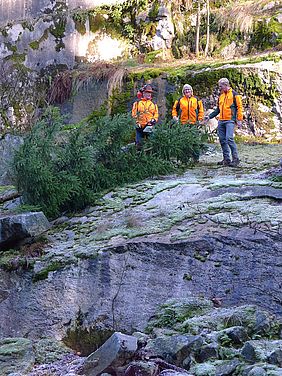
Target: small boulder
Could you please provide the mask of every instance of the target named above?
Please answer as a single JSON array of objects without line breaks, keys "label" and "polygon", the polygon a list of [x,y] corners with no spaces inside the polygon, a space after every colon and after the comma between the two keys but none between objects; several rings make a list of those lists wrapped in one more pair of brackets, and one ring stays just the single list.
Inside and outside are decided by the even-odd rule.
[{"label": "small boulder", "polygon": [[145,347],[147,343],[150,338],[148,335],[141,332],[136,332],[132,333],[133,336],[137,338],[138,347]]},{"label": "small boulder", "polygon": [[245,343],[242,349],[241,353],[245,360],[251,363],[263,362],[267,362],[271,364],[274,364],[280,367],[282,366],[282,358],[281,360],[282,352],[282,340],[274,340],[270,341],[266,340],[253,340]]},{"label": "small boulder", "polygon": [[129,366],[127,367],[125,371],[124,376],[136,376],[140,375],[145,376],[153,376],[157,374],[158,372],[158,366],[155,362],[147,361],[133,361],[135,362],[131,362]]},{"label": "small boulder", "polygon": [[3,203],[10,200],[17,198],[19,195],[18,191],[12,186],[1,186],[0,193],[0,203]]},{"label": "small boulder", "polygon": [[218,358],[218,346],[215,344],[211,344],[204,346],[200,349],[199,353],[195,355],[195,358],[197,362],[201,363],[205,362],[210,359],[214,359]]},{"label": "small boulder", "polygon": [[169,299],[162,305],[158,309],[154,317],[150,321],[147,328],[173,328],[177,326],[184,321],[195,316],[202,315],[212,311],[213,305],[211,301],[203,298],[193,297],[186,297],[188,298]]},{"label": "small boulder", "polygon": [[177,366],[182,366],[184,360],[193,352],[198,352],[201,347],[203,343],[203,339],[199,336],[177,335],[172,335],[174,336],[161,337],[148,341],[145,351],[156,356],[159,356],[167,362],[175,364]]},{"label": "small boulder", "polygon": [[206,363],[196,364],[191,368],[191,373],[192,373],[197,376],[214,376],[216,372],[216,368],[215,365],[209,362],[204,362]]},{"label": "small boulder", "polygon": [[237,47],[235,42],[233,40],[230,44],[222,49],[221,54],[221,56],[225,59],[230,59],[234,58],[234,57],[236,53],[236,47]]},{"label": "small boulder", "polygon": [[235,360],[220,360],[213,362],[207,362],[200,364],[196,364],[192,367],[191,368],[190,372],[194,374],[196,375],[194,376],[226,376],[231,375],[235,372],[237,367],[241,365],[240,361],[237,359],[233,359]]},{"label": "small boulder", "polygon": [[235,327],[230,327],[217,332],[216,336],[218,341],[222,344],[222,342],[223,344],[225,339],[230,341],[233,345],[241,345],[249,339],[247,332],[247,331],[244,327],[240,326],[233,326]]},{"label": "small boulder", "polygon": [[54,362],[63,358],[63,356],[72,352],[72,350],[70,349],[60,341],[58,341],[52,338],[43,338],[34,343],[35,359],[37,364],[46,364]]},{"label": "small boulder", "polygon": [[222,361],[222,364],[217,366],[216,369],[216,376],[227,376],[233,374],[238,366],[240,365],[240,361],[237,359],[233,359],[235,360],[226,361]]},{"label": "small boulder", "polygon": [[267,374],[265,370],[262,367],[256,366],[252,368],[248,374],[248,376],[266,376]]},{"label": "small boulder", "polygon": [[125,335],[119,332],[115,332],[98,350],[88,356],[84,363],[82,367],[81,374],[88,376],[96,376],[104,371],[106,372],[108,368],[113,368],[113,369],[124,366],[133,356],[137,349],[137,338],[133,336]]},{"label": "small boulder", "polygon": [[[188,319],[181,324],[180,328],[183,332],[196,335],[206,331],[218,331],[224,328],[239,327],[243,327],[251,332],[260,333],[266,330],[267,327],[269,331],[272,318],[270,314],[259,309],[258,307],[249,305],[235,307],[215,309],[212,311],[206,314]],[[240,337],[244,334],[241,332]],[[236,336],[234,332],[232,336]]]},{"label": "small boulder", "polygon": [[9,244],[10,245],[17,243],[19,241],[29,237],[36,236],[49,229],[50,227],[50,223],[42,212],[29,212],[15,215],[0,217],[0,247],[4,247]]},{"label": "small boulder", "polygon": [[272,364],[276,365],[281,368],[282,368],[282,348],[277,348],[279,349],[274,350],[268,357],[267,361]]}]

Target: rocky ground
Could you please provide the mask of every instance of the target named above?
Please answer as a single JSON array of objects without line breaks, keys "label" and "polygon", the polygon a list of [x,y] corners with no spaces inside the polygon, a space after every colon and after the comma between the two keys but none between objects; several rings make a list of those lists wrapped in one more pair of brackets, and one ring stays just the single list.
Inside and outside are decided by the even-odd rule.
[{"label": "rocky ground", "polygon": [[[221,159],[220,147],[212,145],[207,153],[200,158],[199,164],[182,175],[158,178],[119,188],[105,195],[96,206],[76,215],[57,219],[42,239],[24,257],[24,268],[12,251],[1,256],[1,294],[0,313],[2,318],[0,327],[1,337],[28,337],[27,349],[33,348],[29,370],[37,357],[32,344],[43,337],[63,339],[80,353],[86,344],[77,345],[78,337],[91,333],[105,333],[92,349],[98,348],[114,329],[131,333],[144,330],[160,304],[176,299],[163,319],[150,325],[150,337],[144,342],[163,336],[166,342],[175,341],[174,336],[199,336],[200,345],[192,350],[184,340],[184,345],[170,345],[175,349],[180,346],[179,355],[166,355],[166,351],[154,348],[155,355],[198,376],[213,375],[281,375],[281,337],[279,324],[275,318],[282,314],[281,302],[282,198],[281,179],[272,176],[282,176],[279,164],[282,154],[282,145],[239,145],[241,163],[239,168],[221,167],[215,163]],[[46,362],[41,359],[30,375],[74,375],[81,360],[77,354],[68,354]],[[191,309],[176,320],[175,306],[185,306],[185,298],[200,297],[210,303],[206,315],[199,315],[198,311],[191,316]],[[261,317],[265,325],[262,332],[255,329]],[[234,342],[234,331],[244,336]],[[251,323],[240,315],[247,312]],[[6,214],[9,210],[4,204],[1,210]],[[239,304],[250,308],[231,308]],[[250,303],[259,307],[245,306]]]},{"label": "rocky ground", "polygon": [[259,233],[281,234],[282,213],[280,205],[282,197],[281,188],[281,183],[271,180],[272,175],[281,173],[279,166],[279,161],[282,155],[282,145],[240,145],[240,152],[241,163],[239,168],[220,167],[215,163],[221,159],[221,154],[218,147],[211,146],[211,150],[201,157],[200,162],[196,167],[179,176],[171,176],[147,181],[117,189],[104,196],[98,205],[70,218],[59,218],[52,229],[48,234],[51,240],[50,246],[45,249],[49,257],[59,258],[61,254],[70,258],[90,255],[104,247],[116,246],[135,241],[159,241],[173,242],[206,234],[218,234],[241,227],[255,229]]},{"label": "rocky ground", "polygon": [[130,336],[116,333],[101,347],[87,358],[81,357],[67,349],[63,344],[53,339],[46,339],[34,342],[24,338],[13,338],[2,340],[0,344],[1,375],[16,376],[94,376],[98,375],[109,376],[224,376],[232,375],[253,376],[282,376],[282,363],[281,359],[282,341],[281,334],[282,322],[277,320],[272,316],[252,305],[248,305],[230,308],[221,308],[219,302],[213,302],[200,298],[187,298],[185,299],[171,299],[158,308],[155,315],[149,322],[145,333],[137,332]]}]

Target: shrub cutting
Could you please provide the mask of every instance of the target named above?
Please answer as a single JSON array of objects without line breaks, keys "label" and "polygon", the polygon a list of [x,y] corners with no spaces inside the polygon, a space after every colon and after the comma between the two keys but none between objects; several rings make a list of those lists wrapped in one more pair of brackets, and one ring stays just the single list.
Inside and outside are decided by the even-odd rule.
[{"label": "shrub cutting", "polygon": [[119,114],[112,117],[106,116],[93,118],[86,122],[69,127],[65,125],[64,120],[57,108],[50,107],[26,137],[24,143],[16,155],[14,165],[16,174],[17,188],[22,193],[25,204],[39,206],[49,218],[54,218],[64,212],[79,210],[91,204],[105,192],[118,186],[146,178],[172,173],[182,164],[193,162],[203,148],[205,135],[201,134],[197,128],[165,124],[156,126],[155,130],[141,152],[137,151],[132,140],[134,129],[134,122],[128,114]]}]

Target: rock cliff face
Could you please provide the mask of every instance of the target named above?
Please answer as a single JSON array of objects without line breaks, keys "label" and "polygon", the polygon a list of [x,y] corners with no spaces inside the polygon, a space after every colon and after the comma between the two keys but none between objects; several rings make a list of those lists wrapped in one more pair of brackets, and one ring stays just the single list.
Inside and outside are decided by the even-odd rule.
[{"label": "rock cliff face", "polygon": [[48,242],[40,256],[33,257],[26,254],[25,267],[19,268],[13,255],[8,252],[2,255],[1,262],[7,271],[1,270],[0,336],[19,336],[35,338],[51,336],[59,339],[68,335],[79,326],[81,330],[91,330],[95,332],[143,330],[158,305],[170,298],[184,298],[193,295],[220,299],[225,307],[240,304],[254,303],[281,316],[281,264],[279,256],[282,248],[281,233],[281,184],[260,176],[260,172],[266,168],[275,165],[275,161],[282,152],[281,147],[277,146],[248,146],[240,147],[241,169],[231,170],[217,167],[216,162],[221,157],[216,149],[201,158],[200,163],[196,169],[187,171],[182,177],[173,176],[129,186],[106,195],[99,206],[87,210],[76,217],[63,219],[48,232]]},{"label": "rock cliff face", "polygon": [[211,299],[215,296],[222,298],[224,306],[240,304],[255,303],[281,315],[279,284],[281,269],[278,261],[282,243],[266,237],[253,236],[249,233],[244,236],[237,234],[237,239],[234,234],[227,236],[207,236],[199,240],[170,244],[151,242],[132,243],[125,246],[110,248],[101,252],[93,259],[79,261],[77,265],[71,265],[60,271],[50,272],[47,280],[34,282],[32,274],[16,274],[1,273],[2,299],[0,311],[2,319],[0,329],[0,337],[17,336],[39,338],[46,336],[64,337],[79,316],[83,318],[83,324],[97,330],[115,329],[127,332],[142,331],[158,305],[170,298],[185,298],[191,295],[204,296]]},{"label": "rock cliff face", "polygon": [[10,21],[27,19],[31,18],[35,18],[52,10],[59,3],[63,4],[67,4],[69,9],[82,8],[88,8],[98,6],[105,4],[113,4],[117,2],[116,0],[67,0],[60,1],[56,0],[5,0],[0,3],[0,25],[5,24]]},{"label": "rock cliff face", "polygon": [[[89,60],[95,60],[106,59],[102,52],[110,54],[110,58],[115,58],[121,55],[123,51],[122,42],[105,34],[100,26],[95,24],[95,31],[91,28],[88,21],[84,20],[84,24],[85,32],[79,32],[74,21],[76,14],[74,10],[78,8],[78,17],[85,17],[80,13],[84,10],[89,10],[101,5],[108,5],[116,3],[116,1],[92,0],[82,0],[60,1],[42,0],[38,1],[32,0],[8,0],[0,4],[0,59],[16,61],[33,70],[39,72],[45,67],[63,65],[71,69],[77,60],[86,60],[89,56]],[[90,45],[97,45],[91,56]],[[98,46],[101,42],[105,43],[103,47]]]},{"label": "rock cliff face", "polygon": [[23,139],[20,137],[7,134],[6,136],[1,139],[0,144],[0,157],[1,161],[0,172],[0,185],[6,185],[13,184],[12,172],[12,168],[13,158],[15,153],[23,142]]}]

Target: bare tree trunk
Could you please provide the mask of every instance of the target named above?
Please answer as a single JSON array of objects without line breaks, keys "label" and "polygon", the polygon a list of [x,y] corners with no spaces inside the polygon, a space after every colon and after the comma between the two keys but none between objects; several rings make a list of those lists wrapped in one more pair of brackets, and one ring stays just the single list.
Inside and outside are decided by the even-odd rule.
[{"label": "bare tree trunk", "polygon": [[199,46],[200,28],[200,0],[198,0],[197,3],[198,6],[197,11],[196,29],[196,33],[195,46],[195,53],[198,58],[199,54]]},{"label": "bare tree trunk", "polygon": [[209,0],[206,0],[207,14],[207,25],[206,42],[205,50],[204,54],[206,58],[207,57],[209,48],[210,34],[210,7]]}]

